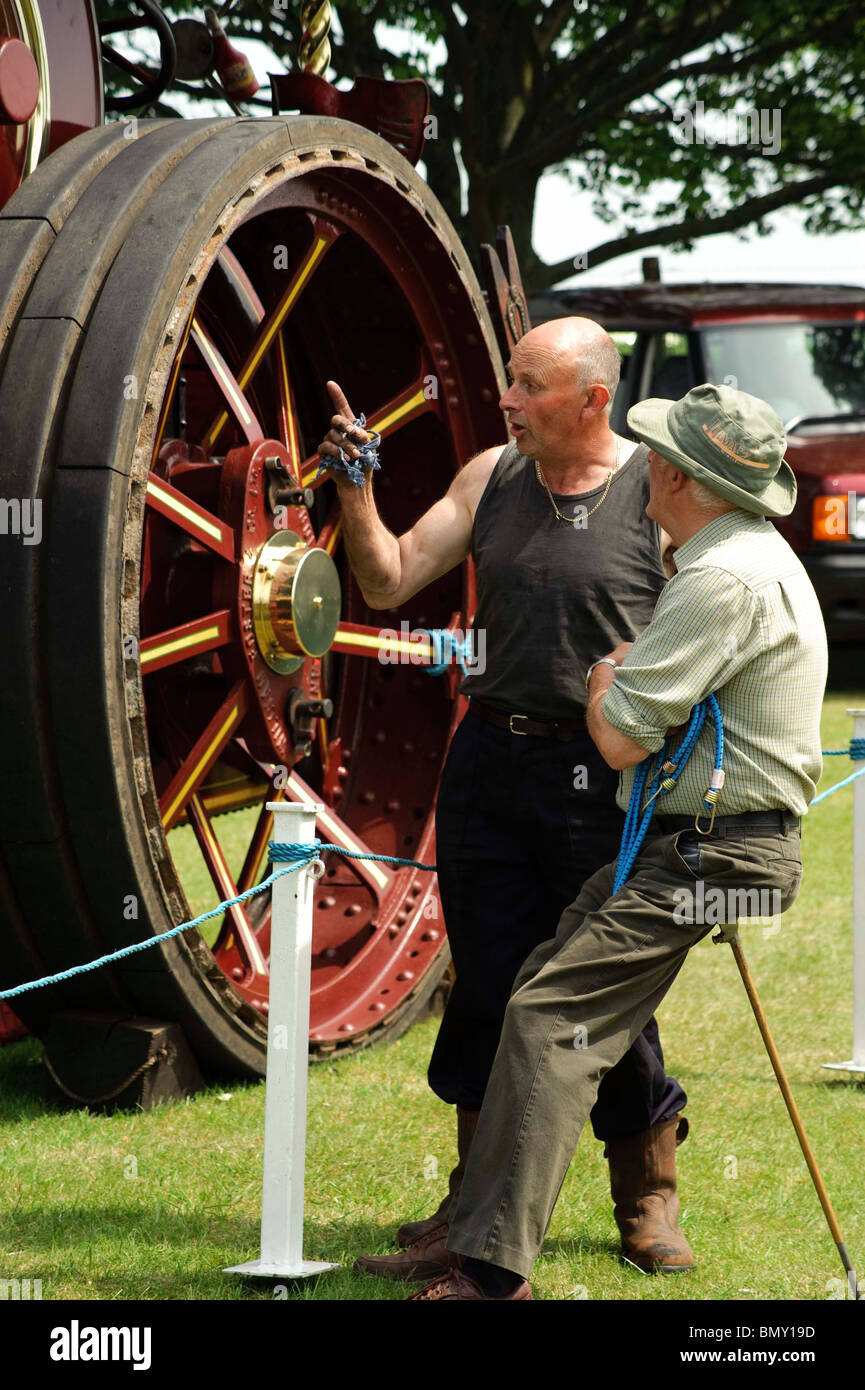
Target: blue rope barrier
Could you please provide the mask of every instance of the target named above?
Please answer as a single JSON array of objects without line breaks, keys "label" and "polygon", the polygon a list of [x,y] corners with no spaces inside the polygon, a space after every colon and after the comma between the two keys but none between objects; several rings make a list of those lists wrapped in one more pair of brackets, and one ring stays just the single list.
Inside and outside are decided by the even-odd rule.
[{"label": "blue rope barrier", "polygon": [[865,773],[865,768],[862,768],[846,777],[814,798],[810,804],[810,809],[838,790],[850,784]]},{"label": "blue rope barrier", "polygon": [[272,886],[277,878],[297,870],[326,852],[336,852],[354,858],[367,858],[434,871],[437,866],[421,864],[417,861],[351,850],[316,840],[310,843],[269,843],[269,862],[285,863],[286,867],[277,869],[259,884],[221,903],[215,908],[171,929],[90,961],[0,992],[0,1000],[13,998],[25,992],[67,980],[77,975],[89,972],[170,939],[224,912],[226,908],[239,904]]},{"label": "blue rope barrier", "polygon": [[848,756],[855,761],[861,760],[865,760],[865,738],[851,738],[850,743],[848,748],[825,750],[821,750],[823,756]]},{"label": "blue rope barrier", "polygon": [[[368,432],[372,437],[370,441],[362,445],[352,444],[359,450],[359,458],[355,460],[346,456],[341,446],[336,446],[338,458],[323,460],[319,457],[320,462],[314,481],[329,470],[346,473],[355,486],[363,487],[365,483],[364,466],[372,471],[381,468],[378,458],[378,446],[381,441],[381,435],[371,428]],[[353,420],[353,425],[362,428],[366,428],[366,416],[362,413]]]},{"label": "blue rope barrier", "polygon": [[[668,757],[668,739],[658,754],[650,756],[637,766],[624,826],[614,887],[616,892],[627,879],[646,834],[658,797],[667,794],[677,782],[704,726],[708,712],[713,716],[715,739],[715,775],[703,801],[706,813],[711,815],[723,780],[724,725],[715,695],[710,695],[693,709],[687,731],[673,758]],[[240,904],[271,887],[278,877],[296,870],[329,852],[357,859],[363,858],[435,872],[438,866],[406,858],[368,853],[314,840],[307,843],[268,843],[268,862],[283,864],[258,884],[188,921],[161,933],[74,967],[0,991],[0,1000],[10,999],[29,991],[55,984],[97,969],[172,938],[224,913],[227,908]],[[849,749],[823,751],[824,755],[847,755],[856,760],[865,758],[865,739],[851,739]],[[823,792],[810,803],[812,807],[865,774],[863,767]],[[448,629],[430,630],[430,635],[442,634],[442,652],[445,640],[450,638],[459,659],[464,657],[471,633],[467,634],[466,644],[461,644]],[[449,663],[445,662],[439,669],[430,669],[430,674],[440,674]],[[648,798],[640,810],[644,791]]]},{"label": "blue rope barrier", "polygon": [[328,843],[315,840],[306,844],[269,842],[269,857],[272,863],[287,861],[298,864],[309,862],[326,852],[338,853],[349,858],[367,858],[382,862],[404,865],[435,872],[437,865],[424,864],[414,860],[379,854],[372,854],[366,851],[352,850]]}]

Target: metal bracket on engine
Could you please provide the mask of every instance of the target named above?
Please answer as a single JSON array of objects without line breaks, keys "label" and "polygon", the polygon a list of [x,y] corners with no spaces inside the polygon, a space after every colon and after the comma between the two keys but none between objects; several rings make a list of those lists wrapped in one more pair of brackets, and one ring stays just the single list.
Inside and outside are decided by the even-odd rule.
[{"label": "metal bracket on engine", "polygon": [[512,237],[509,226],[499,226],[497,231],[495,248],[486,243],[481,246],[482,257],[481,268],[485,295],[503,360],[507,361],[514,345],[531,327],[527,301],[523,286]]},{"label": "metal bracket on engine", "polygon": [[359,76],[349,91],[340,90],[318,75],[308,71],[288,74],[269,74],[274,115],[287,111],[298,111],[302,114],[330,116],[353,122],[374,132],[386,140],[413,165],[420,159],[425,140],[425,125],[429,110],[429,89],[422,79],[392,80]]}]

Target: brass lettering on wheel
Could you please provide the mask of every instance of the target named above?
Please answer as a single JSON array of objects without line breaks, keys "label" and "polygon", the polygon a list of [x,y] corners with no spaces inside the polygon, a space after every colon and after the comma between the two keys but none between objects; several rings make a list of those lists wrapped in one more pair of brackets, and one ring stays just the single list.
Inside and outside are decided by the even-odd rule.
[{"label": "brass lettering on wheel", "polygon": [[331,646],[339,625],[341,606],[341,588],[335,562],[322,548],[307,546],[301,537],[291,531],[275,533],[262,547],[256,563],[252,586],[252,607],[256,641],[262,658],[273,671],[285,675],[299,669],[306,658],[322,656]]}]

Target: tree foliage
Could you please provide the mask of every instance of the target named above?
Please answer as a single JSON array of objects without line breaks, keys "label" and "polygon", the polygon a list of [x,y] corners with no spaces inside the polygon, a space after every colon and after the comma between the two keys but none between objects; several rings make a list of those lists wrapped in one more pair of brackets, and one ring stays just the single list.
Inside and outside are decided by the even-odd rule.
[{"label": "tree foliage", "polygon": [[[801,206],[810,232],[863,228],[865,185],[865,9],[843,0],[637,0],[624,4],[598,0],[466,0],[462,4],[417,0],[337,0],[331,75],[337,81],[357,76],[422,77],[430,84],[437,131],[424,150],[429,182],[473,256],[503,222],[511,225],[526,287],[537,292],[574,273],[573,255],[587,254],[590,267],[640,248],[689,247],[698,237],[719,231],[768,230],[766,217],[781,206]],[[621,229],[600,245],[586,246],[576,225],[571,256],[546,265],[532,247],[532,231],[539,178],[550,169],[562,170],[579,189],[590,190],[596,215]],[[300,35],[300,0],[281,5],[260,0],[235,0],[224,21],[230,36],[260,38],[283,68],[293,68]],[[776,121],[780,142],[742,139],[733,119],[752,110],[764,113],[764,134]],[[190,0],[174,0],[171,15],[200,11]],[[716,144],[699,138],[720,128]],[[706,110],[705,133],[697,102]]]}]

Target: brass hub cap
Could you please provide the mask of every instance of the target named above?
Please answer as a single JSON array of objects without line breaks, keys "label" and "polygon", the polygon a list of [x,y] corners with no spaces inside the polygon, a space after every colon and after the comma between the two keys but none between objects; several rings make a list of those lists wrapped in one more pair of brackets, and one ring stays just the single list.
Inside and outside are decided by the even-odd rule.
[{"label": "brass hub cap", "polygon": [[309,546],[293,531],[281,531],[269,538],[259,552],[253,579],[253,617],[256,639],[262,658],[271,669],[281,675],[297,671],[308,657],[322,657],[331,646],[339,625],[341,609],[341,588],[337,568],[331,556],[322,548]]}]

